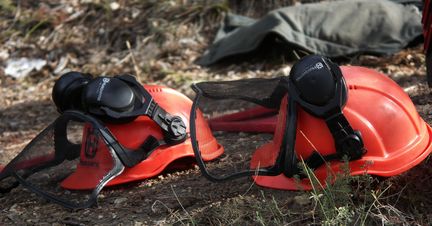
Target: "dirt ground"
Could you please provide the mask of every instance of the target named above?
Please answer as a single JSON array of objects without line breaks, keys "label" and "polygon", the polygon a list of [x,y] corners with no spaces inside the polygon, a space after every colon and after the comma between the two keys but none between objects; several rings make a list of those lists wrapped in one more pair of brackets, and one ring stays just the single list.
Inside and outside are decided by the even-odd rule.
[{"label": "dirt ground", "polygon": [[[248,62],[231,64],[227,63],[210,68],[202,68],[194,63],[212,40],[223,12],[227,10],[258,17],[270,9],[294,3],[291,1],[273,1],[260,11],[253,7],[243,7],[242,1],[234,1],[226,6],[218,1],[211,3],[196,1],[150,1],[143,3],[136,1],[37,1],[0,1],[0,27],[2,31],[0,36],[0,154],[3,165],[20,151],[34,136],[56,118],[58,114],[51,100],[51,89],[56,79],[67,70],[77,70],[99,75],[114,75],[120,73],[133,73],[144,83],[161,84],[171,87],[192,97],[193,93],[189,87],[192,82],[208,80],[229,80],[243,78],[263,77],[268,78],[287,73],[294,61],[288,58],[273,57],[255,58]],[[21,187],[0,195],[0,225],[9,225],[192,225],[261,225],[376,224],[411,224],[430,225],[432,221],[432,175],[431,162],[428,158],[419,165],[404,174],[387,179],[366,177],[345,179],[343,187],[335,187],[334,194],[347,200],[335,203],[335,216],[331,222],[320,209],[318,200],[326,194],[303,191],[282,191],[263,188],[254,184],[251,178],[244,178],[222,183],[213,183],[204,178],[196,167],[181,171],[167,172],[155,178],[102,190],[98,200],[98,206],[80,210],[70,210],[44,200]],[[380,57],[362,55],[340,61],[344,65],[360,65],[375,69],[390,76],[409,94],[422,118],[428,123],[432,124],[432,100],[426,83],[425,70],[425,60],[421,43],[393,55]],[[14,79],[4,74],[7,60],[22,57],[46,59],[48,63],[40,70],[34,71],[24,78]],[[246,136],[239,134],[244,141],[242,148],[252,151],[258,145],[252,141],[259,135]],[[348,189],[343,193],[338,193],[337,188]],[[220,140],[224,139],[232,135],[221,135]],[[263,2],[253,1],[257,6]]]}]

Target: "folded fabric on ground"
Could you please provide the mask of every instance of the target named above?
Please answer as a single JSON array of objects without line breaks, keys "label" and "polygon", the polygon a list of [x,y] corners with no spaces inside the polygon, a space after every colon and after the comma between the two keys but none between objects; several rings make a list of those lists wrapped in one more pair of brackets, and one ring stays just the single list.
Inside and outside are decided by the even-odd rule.
[{"label": "folded fabric on ground", "polygon": [[401,50],[418,37],[422,35],[421,14],[415,5],[405,5],[385,0],[352,0],[348,1],[340,1],[324,2],[286,7],[272,11],[261,19],[257,20],[233,14],[228,14],[217,35],[213,44],[196,63],[205,66],[213,64],[225,57],[248,53],[258,48],[263,42],[269,39],[265,37],[274,37],[279,39],[290,49],[299,50],[331,57],[351,56],[357,54],[390,54]]}]

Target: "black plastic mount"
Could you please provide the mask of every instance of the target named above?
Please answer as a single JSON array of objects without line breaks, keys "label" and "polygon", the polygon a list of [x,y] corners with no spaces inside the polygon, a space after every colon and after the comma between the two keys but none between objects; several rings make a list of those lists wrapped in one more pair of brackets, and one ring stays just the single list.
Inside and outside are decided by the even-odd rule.
[{"label": "black plastic mount", "polygon": [[347,120],[341,111],[340,113],[326,119],[327,125],[333,137],[335,144],[338,159],[343,159],[344,155],[350,159],[348,160],[353,160],[360,159],[365,153],[364,145],[360,131],[354,130],[352,128]]},{"label": "black plastic mount", "polygon": [[183,121],[179,116],[174,116],[170,114],[160,107],[156,102],[152,101],[150,104],[147,114],[162,128],[166,142],[170,144],[183,142],[187,137],[186,126]]}]

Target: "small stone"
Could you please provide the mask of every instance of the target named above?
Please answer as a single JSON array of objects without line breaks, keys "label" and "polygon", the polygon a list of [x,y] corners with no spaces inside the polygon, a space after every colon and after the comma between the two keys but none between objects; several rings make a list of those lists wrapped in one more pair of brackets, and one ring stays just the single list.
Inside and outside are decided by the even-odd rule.
[{"label": "small stone", "polygon": [[306,205],[310,203],[310,200],[308,196],[306,195],[298,195],[300,196],[295,196],[294,199],[294,201],[298,204],[302,206]]},{"label": "small stone", "polygon": [[278,76],[288,76],[291,70],[291,66],[285,66],[281,68],[276,72],[277,77]]},{"label": "small stone", "polygon": [[19,205],[17,204],[15,204],[13,205],[9,208],[9,210],[11,213],[20,214],[23,212],[19,210]]},{"label": "small stone", "polygon": [[140,226],[145,225],[143,223],[139,221],[135,221],[134,224],[134,226]]},{"label": "small stone", "polygon": [[120,4],[116,2],[112,2],[111,4],[110,2],[110,8],[114,11],[119,9],[120,8]]},{"label": "small stone", "polygon": [[118,198],[114,200],[114,204],[117,204],[115,205],[120,204],[124,202],[127,201],[127,198],[123,197],[122,198]]}]

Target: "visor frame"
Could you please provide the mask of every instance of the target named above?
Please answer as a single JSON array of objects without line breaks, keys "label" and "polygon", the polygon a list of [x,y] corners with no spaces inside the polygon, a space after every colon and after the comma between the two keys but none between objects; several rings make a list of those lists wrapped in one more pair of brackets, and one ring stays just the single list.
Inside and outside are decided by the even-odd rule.
[{"label": "visor frame", "polygon": [[[207,170],[206,164],[202,157],[198,142],[197,135],[195,119],[197,118],[197,112],[199,109],[198,107],[200,99],[203,96],[207,97],[197,84],[193,83],[190,87],[195,91],[196,95],[193,101],[190,114],[190,135],[192,146],[196,160],[200,170],[204,177],[213,182],[219,182],[243,177],[248,176],[260,175],[265,176],[276,176],[284,172],[284,165],[282,164],[285,158],[285,154],[283,150],[282,151],[283,146],[281,146],[281,150],[278,155],[273,165],[268,167],[262,168],[253,169],[245,170],[230,174],[222,176],[218,176],[211,173]],[[226,99],[244,99],[237,97],[227,98]],[[249,99],[247,99],[248,102],[257,103]],[[284,131],[288,130],[288,126],[286,126]],[[224,99],[222,98],[214,98],[217,99]]]},{"label": "visor frame", "polygon": [[[12,160],[5,167],[1,174],[5,174],[2,179],[12,176],[25,188],[39,195],[48,200],[70,209],[78,209],[90,207],[97,203],[97,196],[106,184],[111,180],[122,173],[125,167],[118,154],[119,150],[116,149],[123,146],[117,142],[115,138],[103,124],[93,117],[76,110],[67,110],[60,115],[57,119],[41,132]],[[55,155],[54,159],[48,162],[43,166],[36,167],[37,170],[33,170],[31,174],[24,174],[24,176],[19,175],[16,169],[13,169],[14,165],[19,159],[17,158],[36,142],[38,137],[44,136],[53,126],[64,125],[71,121],[90,123],[94,132],[98,133],[104,142],[113,161],[113,168],[107,172],[107,174],[102,178],[98,184],[92,191],[88,200],[82,203],[72,202],[59,197],[41,189],[26,180],[26,178],[37,172],[50,167],[58,165],[66,160],[70,160],[65,153],[59,152],[55,149]]]}]

